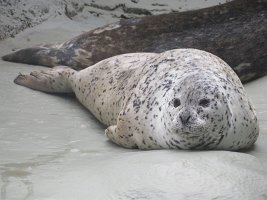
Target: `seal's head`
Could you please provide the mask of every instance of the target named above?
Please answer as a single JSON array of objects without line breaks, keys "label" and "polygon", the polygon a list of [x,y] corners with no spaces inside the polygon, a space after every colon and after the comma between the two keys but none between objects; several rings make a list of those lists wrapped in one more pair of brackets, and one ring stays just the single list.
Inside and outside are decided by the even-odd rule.
[{"label": "seal's head", "polygon": [[168,105],[166,118],[170,118],[166,124],[166,130],[170,140],[174,140],[178,144],[179,148],[186,149],[212,149],[217,147],[220,143],[231,126],[231,112],[229,108],[229,96],[226,95],[223,84],[218,84],[218,80],[202,74],[197,74],[189,75],[174,87],[172,93],[168,98]]}]

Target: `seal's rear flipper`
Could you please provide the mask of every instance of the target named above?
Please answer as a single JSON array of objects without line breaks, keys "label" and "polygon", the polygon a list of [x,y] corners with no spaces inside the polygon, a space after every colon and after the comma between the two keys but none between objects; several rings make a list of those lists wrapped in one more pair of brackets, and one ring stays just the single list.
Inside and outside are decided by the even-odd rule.
[{"label": "seal's rear flipper", "polygon": [[56,48],[52,48],[41,46],[43,47],[34,47],[22,49],[6,55],[1,58],[5,61],[7,61],[35,65],[40,65],[49,67],[53,67],[57,65],[66,65],[56,58],[61,54],[64,53],[60,50]]},{"label": "seal's rear flipper", "polygon": [[28,75],[19,74],[15,79],[14,82],[15,83],[32,89],[50,93],[72,93],[73,91],[71,86],[71,82],[73,82],[73,81],[72,77],[75,75],[76,71],[72,69],[68,68],[57,68],[59,67],[52,69],[44,71],[43,70],[38,72],[36,71],[32,72]]}]

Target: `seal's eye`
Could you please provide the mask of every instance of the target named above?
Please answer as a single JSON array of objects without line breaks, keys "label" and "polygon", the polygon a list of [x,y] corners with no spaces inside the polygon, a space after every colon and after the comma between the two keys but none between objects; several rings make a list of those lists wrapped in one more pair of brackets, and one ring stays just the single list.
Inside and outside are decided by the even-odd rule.
[{"label": "seal's eye", "polygon": [[175,108],[179,106],[180,106],[181,102],[180,103],[180,99],[174,99],[173,104]]},{"label": "seal's eye", "polygon": [[210,100],[208,99],[202,99],[199,101],[199,105],[203,107],[208,107],[210,103]]}]

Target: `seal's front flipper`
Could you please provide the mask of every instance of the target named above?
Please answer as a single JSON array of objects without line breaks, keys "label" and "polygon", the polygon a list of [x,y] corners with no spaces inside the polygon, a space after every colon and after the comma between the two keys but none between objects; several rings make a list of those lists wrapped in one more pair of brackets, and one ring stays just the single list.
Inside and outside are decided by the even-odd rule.
[{"label": "seal's front flipper", "polygon": [[52,93],[72,93],[73,91],[71,87],[71,82],[76,72],[76,71],[69,68],[60,68],[58,67],[53,69],[42,71],[36,71],[32,72],[28,75],[25,75],[21,74],[16,77],[14,81],[14,83],[36,90]]},{"label": "seal's front flipper", "polygon": [[138,148],[137,144],[134,141],[132,137],[134,135],[130,135],[122,132],[124,131],[122,130],[121,130],[115,125],[111,126],[109,126],[105,131],[106,136],[113,142],[117,144],[126,148]]}]

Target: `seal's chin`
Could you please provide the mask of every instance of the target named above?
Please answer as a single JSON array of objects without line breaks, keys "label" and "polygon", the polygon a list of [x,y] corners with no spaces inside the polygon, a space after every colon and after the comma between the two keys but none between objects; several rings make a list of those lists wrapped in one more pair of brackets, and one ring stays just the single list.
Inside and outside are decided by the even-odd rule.
[{"label": "seal's chin", "polygon": [[188,135],[183,136],[188,139],[198,139],[202,137],[199,135],[188,134]]}]

